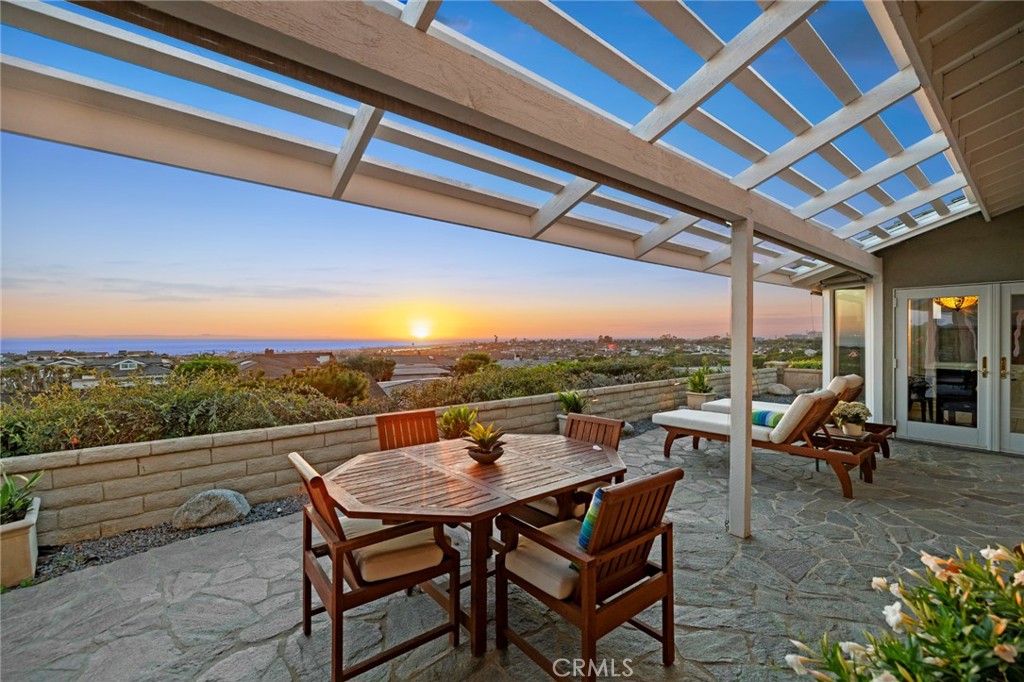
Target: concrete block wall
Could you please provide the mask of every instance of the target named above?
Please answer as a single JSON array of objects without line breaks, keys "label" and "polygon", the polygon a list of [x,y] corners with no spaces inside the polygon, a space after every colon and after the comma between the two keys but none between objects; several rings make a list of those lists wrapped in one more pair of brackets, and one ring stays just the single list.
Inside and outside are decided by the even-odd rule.
[{"label": "concrete block wall", "polygon": [[[320,471],[327,472],[355,455],[378,450],[378,435],[373,415],[348,419],[50,453],[3,459],[0,465],[8,474],[44,472],[36,488],[42,503],[37,529],[40,545],[55,545],[116,534],[169,521],[177,507],[196,493],[215,488],[228,488],[243,493],[252,505],[293,495],[299,491],[299,479],[287,459],[287,454],[297,450]],[[685,380],[667,380],[587,390],[593,414],[635,421],[685,403]],[[555,393],[476,404],[480,420],[517,433],[556,433],[560,407]]]},{"label": "concrete block wall", "polygon": [[816,369],[800,369],[788,367],[782,370],[782,377],[780,382],[795,391],[806,389],[818,389],[823,387],[822,380],[822,370]]},{"label": "concrete block wall", "polygon": [[[764,393],[768,387],[780,381],[780,370],[774,367],[755,369],[753,373],[754,386],[752,394],[757,395]],[[715,393],[721,397],[727,397],[731,395],[731,389],[730,385],[731,373],[722,373],[709,375],[709,382],[712,386]]]}]

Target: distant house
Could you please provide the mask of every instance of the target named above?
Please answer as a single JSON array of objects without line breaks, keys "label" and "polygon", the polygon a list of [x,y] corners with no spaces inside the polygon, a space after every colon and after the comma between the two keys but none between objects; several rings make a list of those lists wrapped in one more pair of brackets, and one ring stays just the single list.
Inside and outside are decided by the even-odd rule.
[{"label": "distant house", "polygon": [[83,376],[72,380],[72,387],[81,389],[95,387],[103,377],[127,384],[142,380],[157,383],[163,383],[173,370],[173,363],[167,358],[151,354],[141,356],[105,358],[86,358],[81,360],[79,366],[83,372]]},{"label": "distant house", "polygon": [[326,353],[321,354],[304,352],[294,352],[276,353],[268,348],[263,354],[244,356],[234,361],[242,372],[273,379],[290,376],[301,370],[317,367],[330,361],[332,356]]},{"label": "distant house", "polygon": [[29,362],[42,362],[54,359],[60,355],[57,351],[51,350],[31,350],[26,353],[26,360]]}]

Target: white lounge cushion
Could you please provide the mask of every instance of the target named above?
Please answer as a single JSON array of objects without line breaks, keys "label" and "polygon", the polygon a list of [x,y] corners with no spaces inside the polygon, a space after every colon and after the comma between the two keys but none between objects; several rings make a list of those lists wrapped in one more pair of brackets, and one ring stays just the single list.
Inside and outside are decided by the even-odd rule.
[{"label": "white lounge cushion", "polygon": [[[565,599],[571,596],[579,580],[579,572],[570,567],[570,560],[547,549],[524,537],[520,536],[517,548],[506,555],[505,563],[508,571],[557,599]],[[565,544],[576,547],[582,523],[574,518],[543,527],[542,531]]]},{"label": "white lounge cushion", "polygon": [[794,430],[818,401],[834,399],[836,394],[827,390],[821,390],[813,393],[798,395],[792,404],[786,411],[782,419],[770,433],[768,439],[774,443],[783,443],[787,441]]},{"label": "white lounge cushion", "polygon": [[864,380],[861,376],[854,374],[849,374],[844,377],[847,382],[847,388],[851,389],[854,388],[858,388],[864,384]]},{"label": "white lounge cushion", "polygon": [[838,395],[842,394],[843,391],[846,390],[849,384],[847,376],[835,376],[827,386],[826,389]]},{"label": "white lounge cushion", "polygon": [[[368,582],[380,581],[411,573],[438,565],[443,559],[443,552],[436,542],[432,530],[427,529],[385,541],[352,551],[353,558],[358,567],[361,577]],[[341,516],[341,523],[347,539],[351,539],[370,533],[393,527],[375,519],[355,519]]]},{"label": "white lounge cushion", "polygon": [[[716,400],[702,404],[701,409],[705,411],[727,414],[731,414],[731,399],[727,398]],[[789,405],[781,403],[776,403],[764,401],[752,401],[751,405],[752,411],[785,412]]]},{"label": "white lounge cushion", "polygon": [[[700,410],[681,409],[673,411],[654,414],[652,420],[656,424],[711,433],[728,436],[731,420],[730,415],[714,412],[707,412]],[[752,440],[768,440],[769,436],[773,429],[763,426],[752,425]]]}]

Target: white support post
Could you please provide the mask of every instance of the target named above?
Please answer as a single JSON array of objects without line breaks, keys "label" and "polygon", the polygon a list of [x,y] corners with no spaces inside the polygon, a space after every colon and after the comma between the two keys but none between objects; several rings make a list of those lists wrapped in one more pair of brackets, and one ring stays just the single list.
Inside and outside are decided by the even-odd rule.
[{"label": "white support post", "polygon": [[752,469],[751,420],[751,405],[753,378],[752,355],[753,281],[753,223],[749,218],[732,222],[731,260],[732,274],[730,281],[731,297],[731,376],[730,380],[732,412],[730,423],[730,463],[728,497],[728,529],[731,534],[743,538],[749,537],[751,529],[751,473]]},{"label": "white support post", "polygon": [[822,292],[822,379],[821,388],[826,388],[836,373],[835,352],[836,344],[834,318],[835,320],[835,289],[824,288]]},{"label": "white support post", "polygon": [[882,275],[876,275],[865,285],[865,384],[864,399],[867,406],[874,416],[873,421],[893,423],[893,415],[883,414],[883,394],[885,379],[883,368],[883,326],[887,308],[885,301]]}]

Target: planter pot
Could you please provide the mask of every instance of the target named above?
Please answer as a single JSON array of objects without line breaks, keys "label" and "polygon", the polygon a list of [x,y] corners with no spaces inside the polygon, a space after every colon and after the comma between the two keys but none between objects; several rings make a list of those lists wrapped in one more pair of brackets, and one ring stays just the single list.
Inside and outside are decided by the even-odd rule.
[{"label": "planter pot", "polygon": [[564,436],[567,418],[567,414],[558,414],[557,416],[559,425],[558,430],[559,435],[563,435]]},{"label": "planter pot", "polygon": [[34,577],[38,553],[36,525],[40,506],[40,498],[35,497],[25,519],[0,525],[0,555],[3,559],[0,563],[0,581],[6,587],[14,586]]},{"label": "planter pot", "polygon": [[495,448],[489,452],[484,452],[472,447],[466,449],[470,457],[475,461],[481,464],[492,464],[503,455],[503,448],[499,447]]},{"label": "planter pot", "polygon": [[842,430],[845,435],[853,437],[858,437],[863,435],[863,425],[859,424],[855,424],[847,422],[842,425]]},{"label": "planter pot", "polygon": [[686,396],[687,407],[691,409],[700,409],[702,405],[715,399],[716,394],[712,392],[702,393],[687,391]]}]

